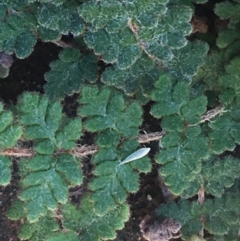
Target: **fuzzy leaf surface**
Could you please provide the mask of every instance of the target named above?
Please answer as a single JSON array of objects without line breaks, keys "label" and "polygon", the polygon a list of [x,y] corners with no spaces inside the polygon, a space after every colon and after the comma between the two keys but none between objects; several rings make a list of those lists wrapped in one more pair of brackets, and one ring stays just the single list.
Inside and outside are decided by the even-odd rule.
[{"label": "fuzzy leaf surface", "polygon": [[227,65],[225,69],[226,71],[224,75],[220,76],[219,81],[220,84],[226,88],[231,88],[233,89],[238,93],[240,89],[240,57],[234,57],[236,58],[232,59],[229,65]]},{"label": "fuzzy leaf surface", "polygon": [[[206,59],[205,63],[199,70],[197,74],[194,78],[194,81],[204,81],[207,85],[207,89],[216,91],[220,91],[224,88],[225,89],[227,88],[223,86],[224,82],[223,83],[219,83],[219,77],[227,75],[225,71],[225,70],[227,66],[235,56],[239,55],[240,51],[240,47],[237,40],[235,42],[231,44],[227,47],[224,49],[220,50],[217,48],[212,48]],[[226,80],[226,84],[231,83],[231,78],[230,81]],[[230,73],[230,76],[232,79],[233,75],[232,77]],[[236,85],[237,87],[237,83],[235,83]],[[232,84],[234,87],[233,83]]]},{"label": "fuzzy leaf surface", "polygon": [[209,123],[209,126],[211,129],[209,136],[212,142],[212,146],[211,147],[213,152],[217,154],[219,154],[227,150],[231,150],[231,151],[235,148],[236,144],[236,143],[240,143],[240,125],[238,119],[233,119],[230,113],[227,113],[219,117],[213,122]]},{"label": "fuzzy leaf surface", "polygon": [[161,118],[163,117],[162,124],[162,128],[168,131],[182,131],[184,127],[184,123],[193,125],[199,123],[201,119],[201,115],[206,111],[207,102],[207,98],[204,96],[198,96],[190,99],[190,90],[189,85],[185,82],[180,81],[176,82],[172,80],[169,76],[164,74],[159,79],[155,84],[155,89],[151,93],[151,99],[157,102],[152,106],[151,113],[154,117]]},{"label": "fuzzy leaf surface", "polygon": [[182,224],[182,228],[181,230],[183,239],[189,240],[189,237],[200,232],[202,228],[209,232],[217,240],[237,240],[238,235],[239,221],[238,217],[239,213],[239,195],[225,195],[220,198],[210,199],[206,199],[202,206],[198,203],[194,201],[190,203],[189,201],[185,200],[181,200],[177,203],[173,202],[166,204],[160,206],[157,211],[157,215],[164,217],[171,217],[176,220]]},{"label": "fuzzy leaf surface", "polygon": [[0,37],[2,44],[2,50],[5,50],[8,54],[16,53],[16,56],[21,59],[25,58],[31,54],[33,50],[33,48],[37,41],[37,37],[33,33],[37,31],[37,24],[36,19],[33,14],[28,11],[25,11],[24,7],[28,4],[24,3],[21,10],[21,4],[14,8],[14,4],[3,4],[2,2],[1,7],[13,8],[15,11],[21,11],[21,14],[10,14],[10,12],[6,11],[3,16],[3,18],[5,14],[5,19],[0,21],[0,29],[1,27]]},{"label": "fuzzy leaf surface", "polygon": [[214,10],[217,15],[222,19],[230,19],[230,23],[236,23],[240,21],[240,17],[238,13],[239,13],[240,9],[240,3],[238,1],[234,1],[234,3],[227,1],[222,2],[217,4],[216,5]]},{"label": "fuzzy leaf surface", "polygon": [[161,142],[162,142],[163,149],[156,157],[157,162],[163,165],[160,170],[160,174],[164,177],[165,183],[169,188],[175,195],[180,195],[188,186],[190,181],[195,179],[196,174],[200,173],[202,166],[202,161],[208,157],[209,155],[208,139],[195,130],[196,132],[195,136],[186,136],[175,133],[169,133],[164,136]]},{"label": "fuzzy leaf surface", "polygon": [[227,47],[236,40],[239,40],[240,36],[240,28],[239,23],[238,25],[233,27],[233,29],[227,29],[220,32],[218,36],[217,41],[216,43],[218,47],[222,49]]},{"label": "fuzzy leaf surface", "polygon": [[136,102],[130,102],[125,101],[124,96],[120,93],[110,89],[111,88],[104,87],[104,90],[97,87],[89,87],[85,86],[87,87],[83,87],[82,94],[80,98],[80,102],[82,105],[78,112],[83,117],[87,117],[87,119],[84,123],[84,127],[89,131],[93,132],[102,131],[107,129],[112,130],[117,134],[128,138],[138,136],[138,128],[141,124],[142,120],[141,118],[142,112],[140,105]]},{"label": "fuzzy leaf surface", "polygon": [[[83,4],[78,8],[80,16],[88,23],[91,24],[90,32],[85,35],[85,41],[90,48],[93,48],[95,53],[103,56],[103,60],[108,63],[117,63],[118,67],[122,69],[128,68],[138,60],[145,50],[149,56],[153,56],[160,61],[170,61],[174,56],[171,49],[179,49],[187,44],[185,36],[191,33],[191,27],[188,23],[192,14],[192,10],[185,6],[181,6],[181,14],[177,14],[179,9],[175,6],[171,6],[167,10],[166,5],[167,1],[150,1],[140,2],[135,0],[130,3],[122,3],[109,0],[102,3],[93,0]],[[171,32],[169,27],[171,24]],[[113,21],[118,22],[118,25]]]},{"label": "fuzzy leaf surface", "polygon": [[58,203],[66,203],[68,196],[68,188],[72,186],[79,185],[82,183],[82,172],[77,161],[72,156],[67,154],[63,154],[54,159],[47,155],[38,155],[33,158],[29,161],[24,160],[22,163],[29,172],[23,177],[22,184],[23,190],[20,195],[20,199],[26,202],[27,216],[29,222],[34,222],[38,220],[40,216],[46,215],[47,210],[56,210]]},{"label": "fuzzy leaf surface", "polygon": [[52,102],[45,96],[41,96],[37,94],[25,93],[19,101],[18,108],[20,115],[20,123],[25,127],[24,137],[29,140],[34,140],[38,143],[35,145],[35,149],[38,153],[45,154],[49,154],[53,153],[56,148],[63,149],[70,149],[76,146],[75,141],[80,138],[81,132],[82,124],[80,119],[63,120],[62,105],[58,102]]},{"label": "fuzzy leaf surface", "polygon": [[46,240],[53,235],[54,232],[59,231],[59,226],[56,220],[51,215],[47,215],[45,216],[40,218],[37,222],[33,223],[30,223],[26,220],[25,220],[23,225],[22,225],[20,230],[19,237],[21,240],[38,241]]},{"label": "fuzzy leaf surface", "polygon": [[77,10],[76,7],[78,6],[77,2],[71,1],[67,1],[63,4],[59,5],[53,4],[52,2],[46,1],[46,4],[42,4],[41,7],[39,7],[37,15],[37,19],[39,24],[44,28],[59,32],[66,35],[70,32],[75,36],[78,35],[82,34],[85,28],[85,25],[83,19],[77,14]]},{"label": "fuzzy leaf surface", "polygon": [[80,232],[80,236],[82,240],[89,241],[96,241],[112,239],[116,238],[116,230],[120,230],[124,227],[124,223],[128,220],[130,213],[129,206],[126,204],[120,204],[116,205],[114,209],[111,210],[105,214],[100,216],[95,212],[95,207],[94,203],[89,196],[84,196],[81,200],[81,209],[79,210],[73,205],[69,203],[64,205],[62,210],[64,219],[63,226],[68,229],[73,230],[76,232]]},{"label": "fuzzy leaf surface", "polygon": [[101,81],[105,84],[116,87],[116,88],[121,89],[126,93],[130,95],[137,93],[142,93],[146,96],[154,86],[154,83],[162,71],[155,66],[154,62],[145,55],[142,55],[140,59],[133,64],[132,66],[127,69],[123,70],[119,68],[117,64],[107,68],[104,72],[101,77]]},{"label": "fuzzy leaf surface", "polygon": [[47,239],[47,241],[79,241],[78,237],[74,232],[70,231],[71,232],[57,234],[56,236],[53,236]]},{"label": "fuzzy leaf surface", "polygon": [[138,190],[139,186],[139,174],[135,170],[142,172],[148,172],[151,170],[151,166],[150,159],[146,157],[118,166],[120,158],[123,159],[133,152],[137,148],[138,144],[136,141],[129,141],[124,143],[123,148],[120,153],[113,147],[106,149],[100,149],[94,157],[93,162],[96,166],[94,168],[93,172],[96,177],[93,180],[90,184],[90,188],[93,192],[91,197],[93,201],[94,199],[96,212],[101,215],[107,212],[113,208],[119,203],[121,204],[125,202],[127,197],[127,193],[134,193]]},{"label": "fuzzy leaf surface", "polygon": [[206,43],[198,41],[193,41],[195,42],[188,42],[187,45],[180,49],[174,49],[172,54],[176,57],[170,61],[166,67],[171,75],[176,78],[180,78],[184,80],[191,81],[192,76],[194,76],[197,72],[199,68],[200,67],[204,64],[209,47]]},{"label": "fuzzy leaf surface", "polygon": [[184,240],[188,237],[193,236],[191,235],[197,234],[201,231],[203,227],[203,223],[200,221],[201,207],[197,202],[190,203],[189,201],[185,200],[180,200],[178,203],[172,202],[162,205],[156,210],[157,215],[163,218],[168,217],[170,217],[179,222],[182,226],[181,230],[182,236]]},{"label": "fuzzy leaf surface", "polygon": [[202,169],[199,175],[196,176],[194,181],[190,183],[188,188],[183,192],[182,196],[185,198],[189,198],[197,194],[201,187],[202,184],[205,192],[212,195],[217,197],[221,197],[225,192],[225,190],[233,185],[236,178],[239,178],[239,172],[238,172],[240,164],[240,160],[229,156],[221,159],[215,156],[210,157],[210,158],[203,162]]},{"label": "fuzzy leaf surface", "polygon": [[78,92],[86,81],[92,83],[96,82],[98,76],[97,57],[91,54],[82,55],[79,50],[73,49],[64,49],[59,55],[59,59],[54,61],[50,63],[51,70],[45,74],[45,79],[48,81],[44,88],[46,92],[50,99],[62,99],[66,95],[71,95],[75,92]]},{"label": "fuzzy leaf surface", "polygon": [[8,157],[4,156],[0,156],[0,185],[1,185],[5,186],[9,184],[11,179],[11,161]]},{"label": "fuzzy leaf surface", "polygon": [[12,147],[16,144],[18,139],[20,139],[20,138],[22,134],[22,129],[21,127],[14,124],[12,124],[13,120],[13,116],[11,112],[9,111],[5,111],[3,107],[3,105],[0,101],[0,150],[4,150],[3,149]]},{"label": "fuzzy leaf surface", "polygon": [[13,202],[11,207],[8,211],[7,216],[10,220],[17,220],[21,218],[24,218],[25,214],[25,205],[24,207],[25,203],[24,202],[18,199]]}]

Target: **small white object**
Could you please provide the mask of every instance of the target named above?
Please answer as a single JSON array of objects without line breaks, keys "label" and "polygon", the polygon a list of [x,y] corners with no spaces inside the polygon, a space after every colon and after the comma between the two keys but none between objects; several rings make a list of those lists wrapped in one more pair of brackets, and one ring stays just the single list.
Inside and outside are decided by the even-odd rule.
[{"label": "small white object", "polygon": [[139,159],[143,157],[148,154],[151,148],[142,148],[129,155],[128,157],[118,164],[118,166],[132,161]]}]

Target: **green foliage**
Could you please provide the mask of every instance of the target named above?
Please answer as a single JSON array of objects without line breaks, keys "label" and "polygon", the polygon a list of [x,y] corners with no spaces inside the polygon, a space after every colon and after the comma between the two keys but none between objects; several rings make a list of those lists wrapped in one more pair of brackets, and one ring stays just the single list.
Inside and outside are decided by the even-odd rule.
[{"label": "green foliage", "polygon": [[59,55],[59,60],[54,61],[50,64],[51,70],[45,74],[45,77],[48,82],[44,88],[49,98],[54,99],[64,98],[64,95],[71,95],[75,92],[78,92],[83,85],[87,81],[93,83],[97,81],[98,75],[97,58],[92,53],[83,55],[78,50],[74,49],[64,49]]},{"label": "green foliage", "polygon": [[169,186],[169,188],[175,195],[179,195],[188,187],[189,183],[194,180],[197,174],[201,172],[202,166],[202,161],[209,156],[209,148],[208,139],[202,135],[200,129],[192,126],[191,135],[183,135],[176,133],[170,133],[166,134],[162,140],[162,144],[163,148],[156,157],[156,161],[162,165],[160,172],[161,176],[163,176],[165,184]]},{"label": "green foliage", "polygon": [[[8,148],[19,147],[16,142],[22,137],[21,142],[25,140],[30,141],[32,157],[19,160],[20,187],[19,196],[7,214],[10,219],[24,221],[19,234],[20,240],[39,241],[55,241],[70,240],[98,241],[116,238],[116,231],[122,229],[130,214],[127,198],[129,193],[136,193],[139,188],[139,175],[150,171],[152,167],[149,156],[121,165],[117,164],[139,148],[139,144],[136,140],[140,129],[144,130],[147,123],[142,117],[158,118],[159,126],[165,133],[160,142],[160,150],[155,156],[156,162],[161,165],[159,172],[170,192],[181,197],[179,201],[162,205],[157,211],[162,218],[171,217],[182,224],[182,239],[202,241],[205,237],[198,236],[203,229],[215,240],[237,240],[239,225],[239,160],[229,156],[220,158],[214,155],[233,150],[240,141],[240,108],[239,85],[240,79],[239,10],[239,1],[217,3],[214,12],[222,19],[229,19],[229,24],[216,36],[216,45],[212,46],[206,59],[209,48],[207,44],[196,39],[192,32],[191,19],[195,11],[195,4],[207,2],[203,0],[137,0],[127,1],[105,0],[51,0],[7,0],[0,4],[0,52],[4,51],[21,59],[30,55],[38,39],[59,44],[63,34],[72,38],[68,45],[50,65],[51,70],[45,74],[46,84],[44,88],[48,97],[34,93],[24,93],[18,101],[17,108],[12,107],[13,113],[0,106],[0,184],[6,186],[11,182],[11,161],[5,154],[10,152]],[[77,144],[93,141],[97,146],[97,152],[83,167],[86,172],[84,187],[80,186],[83,181],[82,164],[79,159],[73,156],[78,154]],[[60,102],[65,95],[79,94],[78,116],[72,119],[68,118],[63,114]],[[87,194],[80,195],[78,208],[70,202],[69,189],[76,186],[87,190]],[[206,116],[206,111],[219,105],[224,107],[218,116]],[[200,191],[208,195],[200,206],[193,198]],[[91,131],[92,141],[85,140]],[[90,179],[87,174],[91,166]],[[192,197],[191,201],[182,199]]]},{"label": "green foliage", "polygon": [[135,137],[138,135],[138,128],[141,124],[141,119],[142,111],[140,105],[136,102],[132,102],[125,100],[123,95],[121,93],[106,87],[103,89],[96,87],[91,87],[85,86],[83,88],[81,97],[79,101],[82,105],[79,111],[80,116],[88,118],[84,123],[84,128],[89,131],[93,132],[102,131],[107,129],[116,133],[116,135],[121,136],[128,138]]},{"label": "green foliage", "polygon": [[207,199],[202,206],[196,201],[190,202],[186,200],[181,200],[177,203],[173,202],[160,206],[157,211],[157,214],[162,217],[171,217],[176,220],[182,224],[182,228],[181,230],[183,240],[190,240],[191,235],[197,234],[203,229],[209,232],[214,238],[214,240],[231,240],[236,241],[238,236],[239,222],[239,195],[229,195],[229,194],[219,198],[211,199]]},{"label": "green foliage", "polygon": [[46,155],[38,155],[28,161],[29,160],[22,160],[21,166],[26,170],[22,178],[22,186],[23,190],[20,195],[20,199],[26,203],[27,218],[29,222],[34,222],[39,219],[40,216],[45,216],[48,210],[56,210],[58,206],[58,203],[66,203],[68,196],[68,188],[72,186],[79,185],[82,183],[82,172],[79,168],[79,162],[70,155],[64,154],[66,155],[61,155],[56,158]]},{"label": "green foliage", "polygon": [[[113,149],[114,147],[109,148],[111,149],[102,149],[94,156],[93,163],[96,165],[93,171],[94,175],[96,176],[90,184],[89,188],[93,191],[92,200],[94,200],[96,212],[101,215],[107,212],[115,207],[117,202],[121,204],[125,202],[127,197],[127,193],[133,193],[137,191],[139,187],[139,176],[134,169],[136,169],[141,172],[150,172],[151,166],[149,158],[145,157],[140,160],[135,161],[130,163],[118,166],[120,158],[117,150]],[[121,153],[126,157],[134,151],[138,145],[136,141],[130,141],[124,143]]]},{"label": "green foliage", "polygon": [[178,81],[179,82],[174,81],[167,75],[162,75],[159,79],[155,84],[155,88],[151,94],[151,99],[157,102],[152,106],[151,111],[152,115],[158,118],[163,117],[162,126],[165,130],[170,131],[182,131],[187,123],[189,125],[194,125],[200,122],[201,116],[206,110],[207,100],[205,96],[198,96],[194,98],[190,98],[190,91],[189,86],[186,82]]},{"label": "green foliage", "polygon": [[47,241],[77,241],[79,240],[76,234],[75,233],[70,231],[71,232],[65,233],[61,233],[56,236],[52,237],[47,239]]},{"label": "green foliage", "polygon": [[[115,63],[117,71],[128,69],[136,63],[135,68],[138,66],[137,62],[142,60],[144,53],[153,61],[160,64],[163,68],[169,69],[171,73],[178,77],[190,80],[191,76],[195,74],[198,67],[203,64],[203,60],[208,49],[206,44],[198,42],[192,44],[188,42],[185,37],[190,34],[192,30],[189,22],[192,15],[192,9],[184,5],[178,6],[173,5],[166,7],[167,1],[133,1],[133,3],[122,3],[110,0],[102,3],[93,0],[83,4],[79,8],[79,13],[88,24],[89,31],[84,38],[89,48],[93,48],[96,55],[101,55],[102,59],[107,63]],[[107,76],[114,84],[121,88],[126,80],[116,83],[111,75],[111,69]],[[181,14],[179,14],[179,8],[181,8]],[[195,54],[188,54],[191,52]],[[140,81],[140,79],[134,81]]]},{"label": "green foliage", "polygon": [[226,157],[221,159],[216,156],[212,156],[203,162],[202,170],[199,174],[195,176],[195,180],[192,182],[190,182],[188,188],[183,192],[182,197],[187,198],[191,197],[197,194],[199,190],[203,187],[205,192],[214,196],[219,197],[224,194],[225,190],[230,187],[234,184],[235,179],[240,177],[239,172],[240,163],[239,159],[231,157]]},{"label": "green foliage", "polygon": [[0,6],[0,11],[4,13],[2,17],[6,16],[0,22],[0,26],[1,30],[0,35],[0,48],[8,53],[16,53],[16,56],[21,59],[25,58],[30,55],[33,50],[33,48],[37,41],[36,36],[32,33],[37,29],[37,24],[36,20],[31,12],[27,11],[20,10],[22,14],[18,14],[13,10],[8,12],[6,8],[11,6],[7,6],[4,2]]},{"label": "green foliage", "polygon": [[73,148],[76,144],[76,140],[80,138],[81,132],[82,124],[80,119],[76,119],[68,120],[63,116],[61,104],[58,102],[50,102],[48,98],[44,96],[42,97],[36,94],[29,93],[25,93],[19,101],[18,108],[20,116],[19,122],[24,126],[25,129],[23,137],[27,139],[36,141],[35,149],[38,153],[43,154],[52,154],[56,148],[63,149],[69,149]]},{"label": "green foliage", "polygon": [[240,36],[240,28],[239,30],[240,25],[238,23],[237,25],[231,28],[232,29],[227,29],[220,32],[217,41],[217,46],[220,48],[225,48],[227,47],[237,39],[239,40]]},{"label": "green foliage", "polygon": [[149,93],[152,88],[155,81],[162,72],[158,66],[156,69],[156,66],[152,60],[146,55],[141,55],[143,56],[130,67],[124,71],[119,68],[115,63],[112,67],[108,67],[104,72],[101,77],[101,81],[105,84],[110,85],[123,90],[127,94],[132,94],[137,92],[141,92],[145,95]]},{"label": "green foliage", "polygon": [[4,156],[0,156],[0,171],[1,169],[0,176],[0,185],[1,185],[5,186],[9,184],[11,179],[11,171],[10,166],[11,168],[11,163],[10,159]]},{"label": "green foliage", "polygon": [[178,78],[186,80],[191,81],[192,76],[196,74],[199,67],[202,66],[205,60],[206,55],[209,49],[207,44],[199,41],[195,41],[193,42],[188,42],[188,44],[187,45],[180,49],[175,49],[174,48],[173,53],[175,57],[169,63],[167,67],[167,70],[176,78]]},{"label": "green foliage", "polygon": [[237,0],[232,2],[228,1],[225,1],[217,4],[215,8],[215,13],[222,19],[230,19],[230,24],[239,22],[240,20],[239,12],[240,8],[240,2]]},{"label": "green foliage", "polygon": [[225,72],[219,79],[219,83],[226,88],[230,88],[234,89],[236,93],[239,93],[240,87],[240,57],[236,57],[231,60],[231,62],[225,68]]},{"label": "green foliage", "polygon": [[52,233],[58,231],[59,229],[58,223],[53,219],[55,218],[46,215],[38,220],[38,222],[33,223],[29,223],[29,222],[25,220],[25,222],[21,228],[21,230],[19,234],[19,238],[22,240],[36,241],[45,240],[47,239],[45,238],[51,237]]},{"label": "green foliage", "polygon": [[70,32],[75,36],[82,34],[84,32],[85,26],[83,19],[79,16],[76,9],[77,5],[74,1],[63,1],[66,3],[62,4],[60,4],[64,2],[62,1],[61,1],[56,4],[56,0],[54,3],[47,1],[43,1],[47,4],[43,4],[38,8],[37,17],[38,22],[43,28],[53,30],[51,31],[56,31],[66,35]]},{"label": "green foliage", "polygon": [[[48,238],[51,237],[53,234],[54,232],[59,231],[59,226],[57,222],[53,217],[49,216],[44,216],[39,219],[38,222],[33,223],[29,223],[26,219],[21,229],[19,234],[19,238],[22,240],[37,241],[48,240],[52,240],[52,239]],[[54,241],[55,236],[53,236],[53,239]]]},{"label": "green foliage", "polygon": [[87,195],[82,198],[81,203],[80,210],[76,209],[76,207],[70,203],[63,205],[63,209],[62,211],[64,219],[63,224],[64,228],[70,229],[76,232],[80,232],[81,239],[85,241],[96,241],[112,239],[116,238],[116,230],[122,229],[124,227],[124,223],[128,220],[130,213],[129,206],[125,204],[120,204],[116,205],[114,209],[111,210],[103,215],[99,216],[95,210],[95,206],[90,197]]},{"label": "green foliage", "polygon": [[219,154],[227,150],[232,150],[235,148],[236,144],[240,144],[239,127],[239,122],[240,118],[239,111],[240,99],[238,96],[233,103],[226,108],[226,113],[223,113],[221,116],[217,117],[215,121],[208,124],[211,129],[209,133],[209,137],[211,141],[211,148],[214,153]]},{"label": "green foliage", "polygon": [[[167,1],[148,1],[144,3],[137,1],[130,3],[121,4],[121,3],[110,0],[103,3],[98,3],[95,1],[90,1],[80,6],[79,13],[87,23],[91,24],[92,31],[91,31],[86,35],[85,40],[89,47],[94,49],[96,54],[102,54],[104,62],[113,63],[117,61],[118,66],[123,69],[130,67],[141,55],[142,50],[138,43],[142,42],[148,45],[146,49],[149,54],[157,57],[158,59],[167,61],[173,59],[171,48],[180,48],[186,45],[188,41],[183,37],[191,32],[191,27],[187,22],[189,21],[192,13],[190,9],[182,7],[181,12],[183,14],[177,14],[178,9],[174,7],[167,9],[165,5]],[[170,22],[174,29],[169,33],[168,31]],[[152,14],[157,11],[159,15]],[[118,24],[114,23],[118,18]],[[160,44],[159,48],[156,48],[157,44]],[[135,16],[133,17],[129,19],[129,16]],[[152,29],[148,28],[153,25]]]},{"label": "green foliage", "polygon": [[[25,219],[24,218],[24,223],[21,227],[19,235],[20,240],[38,241],[45,240],[52,235],[53,235],[53,232],[59,231],[59,226],[57,222],[54,217],[54,213],[47,212],[47,215],[44,216],[39,218],[37,222],[32,223]],[[26,211],[25,204],[24,202],[20,200],[15,200],[17,201],[14,201],[12,206],[7,215],[9,219],[14,220],[23,219],[26,215]]]},{"label": "green foliage", "polygon": [[[224,82],[220,83],[219,78],[222,76],[226,76],[225,70],[227,66],[233,58],[234,59],[240,52],[240,47],[238,41],[231,43],[226,49],[224,49],[220,50],[216,48],[212,48],[211,52],[208,56],[205,63],[198,73],[194,78],[194,81],[203,81],[207,84],[206,89],[212,90],[215,91],[221,91],[226,90],[226,87],[225,87],[228,82],[228,80],[226,81],[226,85]],[[234,78],[235,77],[230,74],[230,78]],[[233,70],[236,72],[237,70],[238,69]]]},{"label": "green foliage", "polygon": [[5,111],[3,107],[3,105],[0,101],[0,150],[2,150],[6,148],[12,147],[15,145],[16,145],[18,138],[19,140],[22,134],[22,128],[19,126],[15,124],[13,124],[13,114],[9,111]]},{"label": "green foliage", "polygon": [[39,37],[44,41],[53,41],[61,38],[62,33],[67,35],[70,31],[75,36],[82,34],[84,32],[85,26],[83,19],[78,15],[76,7],[77,2],[71,1],[64,1],[59,1],[41,1],[8,1],[4,3],[1,3],[0,8],[1,17],[0,26],[1,30],[0,35],[0,49],[4,50],[8,53],[16,53],[16,56],[21,59],[28,57],[32,53],[34,45],[35,45]]}]

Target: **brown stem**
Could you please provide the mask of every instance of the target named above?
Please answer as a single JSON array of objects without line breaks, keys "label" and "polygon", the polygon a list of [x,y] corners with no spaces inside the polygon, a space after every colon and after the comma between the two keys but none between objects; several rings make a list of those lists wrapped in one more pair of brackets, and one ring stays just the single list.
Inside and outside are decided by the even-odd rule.
[{"label": "brown stem", "polygon": [[198,192],[198,200],[197,200],[201,206],[202,205],[203,205],[205,198],[205,191],[204,186],[205,185],[201,184],[201,187]]},{"label": "brown stem", "polygon": [[216,116],[222,113],[223,111],[224,113],[224,106],[222,105],[220,105],[216,107],[215,108],[208,111],[203,115],[202,115],[200,124],[201,123],[202,123],[206,121],[208,121],[212,119]]},{"label": "brown stem", "polygon": [[5,156],[22,157],[30,157],[34,155],[35,153],[32,149],[24,148],[20,148],[17,147],[13,148],[5,149],[4,151],[0,151],[0,155]]},{"label": "brown stem", "polygon": [[[80,147],[76,147],[70,150],[57,150],[55,154],[65,153],[69,153],[77,157],[86,157],[87,155],[91,155],[95,154],[98,150],[97,146],[91,145],[89,146],[85,145]],[[25,157],[31,157],[35,155],[35,153],[33,149],[31,149],[15,147],[16,148],[11,148],[3,150],[5,151],[0,151],[0,155],[4,156]],[[140,134],[137,139],[139,143],[148,143],[152,141],[158,141],[162,139],[166,132],[163,130],[164,131],[145,134]],[[207,112],[202,117],[200,123],[202,123],[206,121],[208,121],[224,111],[224,106],[221,105]]]},{"label": "brown stem", "polygon": [[70,43],[68,43],[62,40],[57,40],[53,41],[50,41],[60,47],[65,48],[76,48],[76,44],[72,42]]}]

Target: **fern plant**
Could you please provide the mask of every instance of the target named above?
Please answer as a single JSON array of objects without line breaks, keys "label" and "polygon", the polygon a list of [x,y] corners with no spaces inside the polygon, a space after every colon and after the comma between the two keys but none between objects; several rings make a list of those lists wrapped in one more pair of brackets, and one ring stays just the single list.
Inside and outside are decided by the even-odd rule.
[{"label": "fern plant", "polygon": [[[239,159],[223,155],[227,151],[232,151],[240,143],[239,122],[239,50],[238,38],[239,18],[237,11],[239,3],[225,1],[216,5],[215,12],[221,19],[230,19],[227,29],[222,30],[217,37],[216,44],[209,49],[208,44],[192,37],[191,19],[194,14],[194,3],[202,3],[206,1],[176,1],[160,0],[142,1],[138,0],[128,1],[39,0],[5,0],[0,5],[0,51],[21,59],[28,57],[32,52],[37,40],[54,43],[67,48],[60,51],[58,59],[50,63],[50,70],[44,75],[47,82],[44,87],[45,95],[28,92],[21,95],[16,106],[9,108],[0,102],[0,185],[7,186],[11,180],[11,156],[19,156],[20,193],[8,213],[9,220],[24,220],[18,237],[22,240],[73,241],[77,240],[92,241],[114,239],[117,231],[123,228],[130,215],[130,209],[127,198],[130,193],[136,193],[139,189],[140,173],[149,173],[152,167],[149,156],[119,165],[121,161],[139,149],[139,132],[143,125],[143,117],[149,114],[157,120],[161,128],[158,153],[153,158],[159,165],[159,174],[168,190],[180,199],[160,206],[156,213],[162,218],[171,218],[182,224],[181,235],[183,240],[201,240],[205,238],[203,230],[207,231],[209,236],[215,240],[238,240],[239,218]],[[64,115],[61,102],[65,96],[79,93],[77,114],[73,119]],[[69,196],[69,188],[76,187],[82,188],[85,184],[87,192],[82,194],[78,205],[71,203]],[[87,146],[79,147],[79,143],[85,143],[85,133],[91,133],[95,144],[92,148]],[[86,167],[86,154],[91,154],[91,177],[89,181],[84,171]],[[23,150],[20,143],[31,142],[32,148]],[[60,39],[64,35],[71,36],[72,42],[66,43]],[[150,105],[149,113],[143,113],[146,104]]]}]

